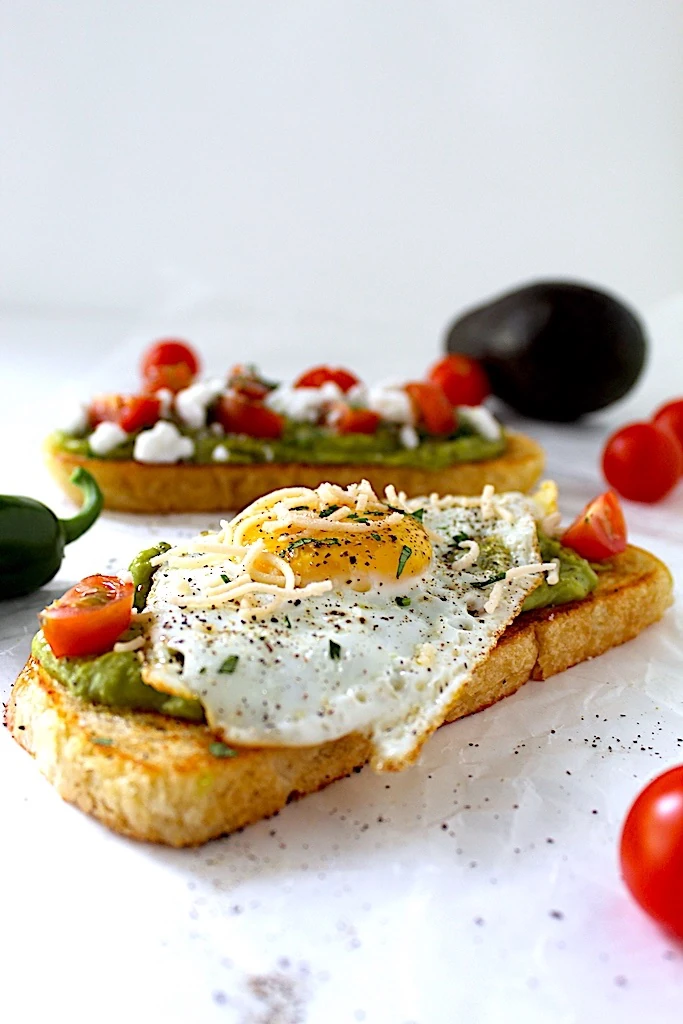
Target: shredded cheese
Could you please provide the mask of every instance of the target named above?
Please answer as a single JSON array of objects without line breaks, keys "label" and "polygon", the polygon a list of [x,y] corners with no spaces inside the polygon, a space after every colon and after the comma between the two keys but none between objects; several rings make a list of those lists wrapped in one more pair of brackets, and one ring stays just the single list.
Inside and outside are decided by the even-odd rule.
[{"label": "shredded cheese", "polygon": [[475,564],[479,557],[480,551],[479,544],[473,540],[464,540],[460,542],[460,547],[464,547],[468,548],[467,552],[453,563],[453,568],[457,570],[464,570],[468,569]]},{"label": "shredded cheese", "polygon": [[143,636],[139,635],[127,641],[120,641],[114,644],[113,649],[114,653],[122,653],[131,652],[142,648],[145,644],[145,640]]},{"label": "shredded cheese", "polygon": [[499,580],[493,585],[490,597],[484,605],[484,609],[488,614],[495,611],[505,591],[506,584],[513,580],[522,578],[528,575],[536,575],[542,573],[548,573],[547,581],[551,586],[559,582],[559,565],[556,559],[547,563],[533,563],[521,566],[514,566],[506,571],[504,580]]}]

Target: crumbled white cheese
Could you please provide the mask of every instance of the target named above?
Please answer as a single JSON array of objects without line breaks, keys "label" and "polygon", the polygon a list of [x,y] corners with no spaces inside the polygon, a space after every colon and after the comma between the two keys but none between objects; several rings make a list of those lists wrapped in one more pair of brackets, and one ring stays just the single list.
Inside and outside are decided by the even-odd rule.
[{"label": "crumbled white cheese", "polygon": [[404,448],[410,449],[414,449],[418,447],[420,442],[419,435],[413,426],[409,424],[405,424],[400,428],[399,437],[400,441]]},{"label": "crumbled white cheese", "polygon": [[209,429],[212,434],[218,437],[224,436],[225,432],[223,427],[221,423],[217,422],[210,423]]},{"label": "crumbled white cheese", "polygon": [[265,444],[263,448],[263,454],[266,462],[271,462],[274,460],[274,453],[273,448]]},{"label": "crumbled white cheese", "polygon": [[160,420],[150,430],[142,431],[136,438],[134,449],[134,458],[138,461],[144,463],[174,463],[183,459],[190,459],[194,453],[194,443],[192,439],[182,436],[175,425],[171,422]]},{"label": "crumbled white cheese", "polygon": [[160,418],[167,419],[171,416],[173,405],[173,400],[174,396],[172,391],[167,388],[163,388],[156,391],[154,397],[158,399],[160,403]]},{"label": "crumbled white cheese", "polygon": [[458,420],[467,425],[477,433],[487,440],[496,441],[501,437],[502,430],[501,426],[486,407],[482,406],[459,406],[456,408]]},{"label": "crumbled white cheese", "polygon": [[307,422],[317,422],[326,409],[335,402],[344,399],[344,394],[335,382],[329,381],[318,388],[296,387],[284,385],[273,390],[265,397],[265,403],[270,409],[295,420]]},{"label": "crumbled white cheese", "polygon": [[175,402],[176,411],[181,421],[190,428],[198,429],[206,424],[207,409],[225,389],[224,381],[216,379],[206,381],[199,381],[182,390],[176,395]]},{"label": "crumbled white cheese", "polygon": [[128,439],[128,434],[118,424],[108,421],[99,423],[88,439],[88,445],[93,455],[98,456],[102,456],[106,455]]},{"label": "crumbled white cheese", "polygon": [[89,420],[87,408],[84,404],[79,404],[75,413],[70,417],[66,416],[61,428],[64,433],[77,436],[85,434],[89,426]]},{"label": "crumbled white cheese", "polygon": [[220,462],[227,462],[230,457],[230,451],[222,444],[215,445],[212,456],[213,461]]},{"label": "crumbled white cheese", "polygon": [[413,425],[414,415],[411,400],[403,387],[378,386],[370,389],[368,397],[368,407],[373,411],[379,414],[383,420],[396,423]]}]

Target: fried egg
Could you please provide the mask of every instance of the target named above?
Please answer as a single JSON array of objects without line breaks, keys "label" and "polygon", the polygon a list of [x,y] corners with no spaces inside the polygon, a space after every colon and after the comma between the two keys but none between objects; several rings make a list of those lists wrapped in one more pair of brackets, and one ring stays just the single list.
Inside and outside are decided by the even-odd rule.
[{"label": "fried egg", "polygon": [[357,731],[370,737],[372,766],[378,770],[399,769],[415,761],[426,738],[443,722],[456,694],[495,645],[545,571],[551,577],[556,566],[539,562],[536,522],[539,512],[531,499],[515,493],[494,496],[488,487],[481,498],[433,498],[406,503],[393,492],[380,500],[365,482],[345,489],[326,484],[314,491],[292,487],[260,499],[216,533],[207,533],[160,556],[146,607],[143,679],[158,690],[200,700],[209,725],[226,743],[241,746],[313,746]]}]

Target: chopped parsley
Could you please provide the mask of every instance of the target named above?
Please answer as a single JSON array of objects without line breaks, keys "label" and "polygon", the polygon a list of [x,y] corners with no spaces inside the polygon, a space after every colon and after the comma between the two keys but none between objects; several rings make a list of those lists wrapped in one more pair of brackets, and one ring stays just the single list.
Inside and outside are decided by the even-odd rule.
[{"label": "chopped parsley", "polygon": [[451,539],[452,543],[458,545],[465,541],[470,539],[466,533],[456,533]]},{"label": "chopped parsley", "polygon": [[285,625],[290,628],[291,628],[291,622],[288,616],[286,615],[285,614],[284,619]]},{"label": "chopped parsley", "polygon": [[378,542],[381,541],[381,535],[378,533],[374,531],[370,533],[370,535],[374,540]]},{"label": "chopped parsley", "polygon": [[310,511],[310,510],[309,506],[295,506],[289,511]]},{"label": "chopped parsley", "polygon": [[400,578],[407,562],[413,553],[413,549],[406,545],[405,544],[402,548],[397,567],[396,578]]},{"label": "chopped parsley", "polygon": [[239,660],[239,655],[229,655],[222,663],[219,669],[219,673],[230,674],[234,673]]},{"label": "chopped parsley", "polygon": [[504,580],[506,577],[506,573],[500,573],[493,576],[488,579],[482,581],[472,582],[471,586],[474,588],[483,588],[500,581]]},{"label": "chopped parsley", "polygon": [[237,752],[222,742],[216,741],[209,744],[209,753],[216,758],[231,758],[237,756]]},{"label": "chopped parsley", "polygon": [[342,542],[337,538],[322,539],[310,537],[306,537],[304,538],[300,538],[290,543],[287,547],[287,552],[290,552],[297,548],[307,544],[313,544],[317,546],[338,546]]},{"label": "chopped parsley", "polygon": [[228,584],[230,581],[229,577],[224,573],[221,573],[220,576],[221,580],[225,583]]},{"label": "chopped parsley", "polygon": [[411,599],[406,596],[397,596],[395,599],[395,603],[400,607],[408,607],[411,603]]},{"label": "chopped parsley", "polygon": [[339,660],[341,656],[341,646],[333,640],[329,640],[329,655],[330,659],[335,660]]},{"label": "chopped parsley", "polygon": [[421,508],[409,514],[416,520],[421,523],[423,522],[424,512],[424,508]]},{"label": "chopped parsley", "polygon": [[340,506],[334,504],[319,512],[319,518],[325,518],[331,515],[338,510]]},{"label": "chopped parsley", "polygon": [[357,513],[351,513],[347,518],[356,522],[363,524],[367,524],[370,522],[368,518],[364,516],[361,516]]}]

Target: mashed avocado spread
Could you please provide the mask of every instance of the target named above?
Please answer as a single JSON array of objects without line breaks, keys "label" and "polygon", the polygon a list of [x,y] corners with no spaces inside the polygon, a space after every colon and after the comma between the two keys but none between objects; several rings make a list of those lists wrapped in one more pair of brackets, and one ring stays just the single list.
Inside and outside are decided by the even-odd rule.
[{"label": "mashed avocado spread", "polygon": [[[55,657],[41,631],[32,641],[32,654],[51,676],[59,681],[74,695],[93,703],[132,710],[151,711],[194,721],[203,721],[204,715],[200,702],[162,693],[144,683],[141,676],[140,662],[135,652],[111,652],[91,657]],[[597,586],[597,576],[589,564],[577,554],[539,531],[539,543],[543,562],[557,557],[560,562],[560,580],[552,588],[544,581],[527,598],[523,607],[524,611],[565,603],[585,597]],[[170,546],[163,542],[139,553],[130,565],[136,587],[135,607],[141,610],[144,606],[154,570],[150,560]],[[481,546],[480,567],[495,573],[509,563],[509,554],[504,547],[489,543]]]},{"label": "mashed avocado spread", "polygon": [[[489,440],[462,424],[451,438],[421,436],[417,448],[405,448],[401,441],[399,429],[389,424],[384,424],[372,435],[358,433],[339,434],[327,428],[289,420],[281,439],[266,440],[239,434],[217,436],[205,428],[194,430],[178,425],[180,432],[194,441],[195,451],[192,463],[215,464],[213,452],[219,444],[228,452],[227,464],[248,464],[268,462],[285,463],[344,464],[402,466],[438,471],[460,462],[480,461],[496,457],[505,451],[506,441],[504,432],[499,439]],[[59,431],[51,436],[50,443],[56,448],[74,455],[92,457],[87,438]],[[124,443],[98,458],[113,459],[132,459],[136,434],[131,434]]]}]

